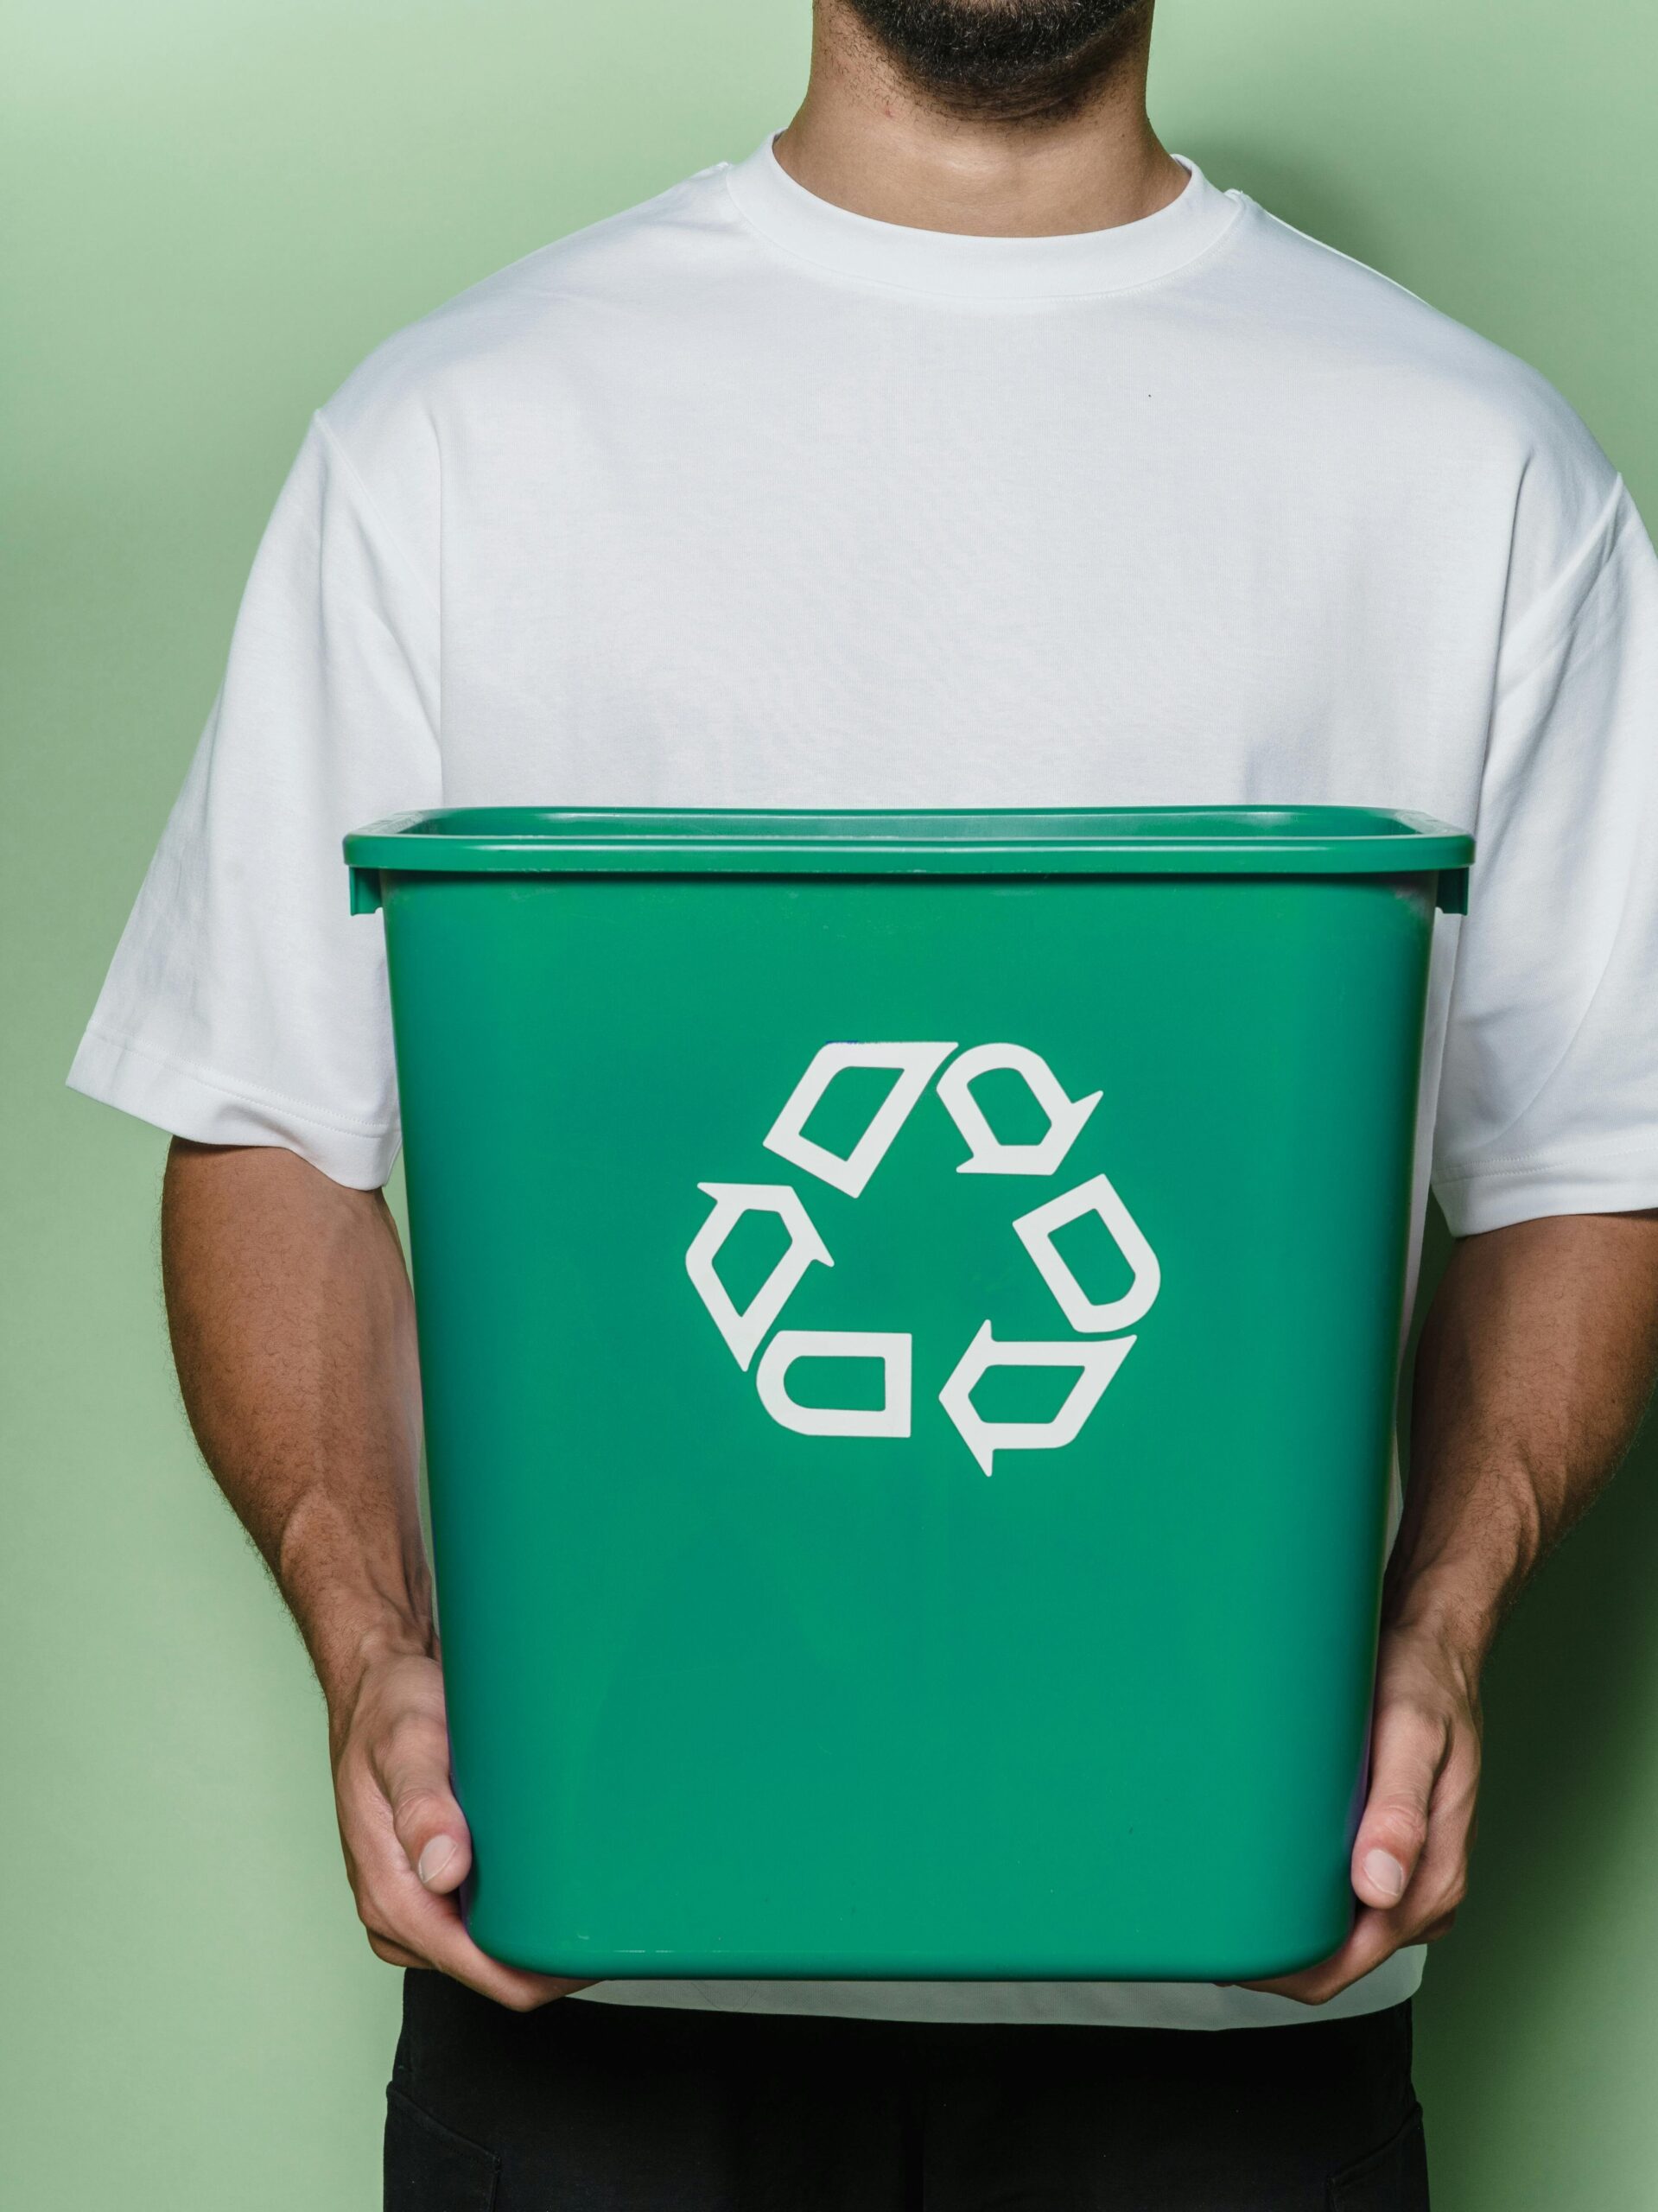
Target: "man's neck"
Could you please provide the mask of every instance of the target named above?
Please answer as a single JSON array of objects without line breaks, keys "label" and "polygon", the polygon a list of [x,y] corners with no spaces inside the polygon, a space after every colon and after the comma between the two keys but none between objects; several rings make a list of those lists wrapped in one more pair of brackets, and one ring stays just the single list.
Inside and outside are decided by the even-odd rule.
[{"label": "man's neck", "polygon": [[777,158],[793,180],[817,196],[856,213],[908,227],[984,236],[1046,236],[1114,227],[1152,214],[1179,195],[1187,173],[1165,151],[1152,130],[1144,102],[1150,13],[1130,24],[1085,85],[1071,86],[1051,107],[1010,119],[931,100],[906,79],[842,0],[818,0],[810,84],[799,112],[774,143]]}]

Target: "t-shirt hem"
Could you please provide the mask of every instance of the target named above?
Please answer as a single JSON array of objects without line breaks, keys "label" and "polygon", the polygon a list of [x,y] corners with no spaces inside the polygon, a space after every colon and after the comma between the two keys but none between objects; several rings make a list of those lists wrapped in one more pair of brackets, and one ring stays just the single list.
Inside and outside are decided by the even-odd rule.
[{"label": "t-shirt hem", "polygon": [[379,1189],[389,1177],[399,1147],[398,1129],[351,1128],[315,1118],[286,1101],[276,1101],[252,1085],[239,1088],[134,1041],[93,1028],[84,1035],[67,1079],[69,1088],[181,1138],[205,1144],[281,1147],[292,1151],[343,1186]]},{"label": "t-shirt hem", "polygon": [[966,2025],[1098,2026],[1200,2032],[1305,2024],[1384,2011],[1413,1996],[1422,1980],[1425,1950],[1419,1945],[1402,1950],[1324,2005],[1309,2005],[1274,1994],[1211,1984],[731,1981],[706,1980],[605,1981],[572,1995],[589,2001],[782,2017],[823,2018]]}]

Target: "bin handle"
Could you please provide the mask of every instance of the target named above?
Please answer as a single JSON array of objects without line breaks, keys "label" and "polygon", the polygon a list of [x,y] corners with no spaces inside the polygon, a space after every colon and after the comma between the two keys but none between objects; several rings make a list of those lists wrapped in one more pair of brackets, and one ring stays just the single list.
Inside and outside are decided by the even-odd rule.
[{"label": "bin handle", "polygon": [[353,866],[349,868],[350,886],[350,912],[354,916],[372,914],[380,910],[382,904],[381,871],[375,868]]},{"label": "bin handle", "polygon": [[[1437,904],[1439,910],[1448,915],[1461,916],[1468,912],[1469,869],[1465,867],[1439,870],[1438,880]],[[379,904],[377,889],[375,905]]]}]

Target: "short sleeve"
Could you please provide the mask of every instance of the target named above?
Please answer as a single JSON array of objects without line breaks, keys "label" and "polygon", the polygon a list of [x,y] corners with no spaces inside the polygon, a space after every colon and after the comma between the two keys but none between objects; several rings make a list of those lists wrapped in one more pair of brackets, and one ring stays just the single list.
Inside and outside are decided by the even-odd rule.
[{"label": "short sleeve", "polygon": [[72,1086],[187,1138],[215,1144],[286,1146],[344,1185],[371,1189],[385,1181],[398,1149],[396,1087],[381,920],[350,916],[341,837],[369,820],[440,800],[438,631],[434,594],[407,555],[391,539],[344,450],[321,416],[315,417],[263,537],[236,623],[224,681],[68,1077]]},{"label": "short sleeve", "polygon": [[1593,528],[1502,644],[1466,918],[1462,924],[1451,997],[1434,1154],[1433,1185],[1454,1234],[1467,1235],[1539,1217],[1658,1206],[1658,561],[1627,492],[1617,484]]}]

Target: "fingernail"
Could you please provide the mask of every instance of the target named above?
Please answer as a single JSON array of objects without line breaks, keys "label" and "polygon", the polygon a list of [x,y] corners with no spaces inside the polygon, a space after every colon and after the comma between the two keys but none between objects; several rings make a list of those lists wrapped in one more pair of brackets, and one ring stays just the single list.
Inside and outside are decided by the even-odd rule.
[{"label": "fingernail", "polygon": [[1362,1870],[1368,1882],[1389,1900],[1396,1900],[1402,1896],[1406,1883],[1405,1869],[1392,1854],[1378,1848],[1370,1850],[1364,1857]]},{"label": "fingernail", "polygon": [[440,1835],[431,1840],[422,1850],[416,1866],[417,1875],[421,1881],[428,1885],[441,1874],[452,1858],[456,1847],[454,1840],[447,1836]]}]

